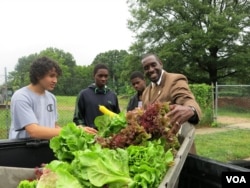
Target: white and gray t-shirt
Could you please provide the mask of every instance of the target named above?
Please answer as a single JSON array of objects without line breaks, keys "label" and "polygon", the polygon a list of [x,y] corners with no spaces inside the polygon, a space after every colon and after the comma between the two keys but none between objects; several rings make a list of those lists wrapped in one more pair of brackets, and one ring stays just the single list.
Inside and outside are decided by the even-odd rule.
[{"label": "white and gray t-shirt", "polygon": [[16,91],[13,95],[11,99],[11,125],[9,133],[9,139],[13,139],[26,138],[30,137],[24,128],[27,125],[33,123],[40,124],[38,125],[49,127],[55,127],[55,122],[57,122],[57,106],[56,99],[54,95],[46,90],[44,95],[38,95],[32,91],[26,86]]}]

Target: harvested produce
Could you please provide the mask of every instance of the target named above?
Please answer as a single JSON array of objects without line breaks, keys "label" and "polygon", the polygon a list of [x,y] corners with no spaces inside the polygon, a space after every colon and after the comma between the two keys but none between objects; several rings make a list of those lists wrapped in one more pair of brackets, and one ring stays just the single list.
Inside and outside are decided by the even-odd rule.
[{"label": "harvested produce", "polygon": [[36,180],[36,185],[43,185],[41,181],[46,182],[46,187],[63,187],[67,188],[71,185],[75,187],[92,188],[102,187],[103,188],[157,188],[162,180],[167,171],[173,164],[175,152],[178,150],[179,146],[177,135],[172,132],[173,128],[169,121],[165,116],[169,109],[169,103],[156,103],[149,106],[145,110],[138,108],[125,114],[125,113],[114,114],[105,112],[106,114],[99,116],[95,119],[95,124],[98,129],[97,135],[91,135],[76,126],[72,122],[63,127],[60,135],[51,139],[50,146],[58,160],[55,160],[43,167],[50,171]]}]

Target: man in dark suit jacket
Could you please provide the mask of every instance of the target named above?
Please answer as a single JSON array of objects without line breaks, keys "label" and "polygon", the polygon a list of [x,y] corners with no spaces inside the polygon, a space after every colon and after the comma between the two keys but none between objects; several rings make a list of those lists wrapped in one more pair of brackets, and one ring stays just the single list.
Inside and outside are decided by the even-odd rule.
[{"label": "man in dark suit jacket", "polygon": [[[157,101],[160,102],[170,102],[170,111],[167,115],[170,119],[170,123],[175,126],[179,130],[181,126],[184,122],[188,122],[192,124],[197,124],[201,118],[201,110],[197,102],[188,85],[188,81],[186,77],[182,74],[168,73],[163,69],[163,65],[161,61],[156,54],[148,54],[143,57],[142,62],[143,69],[146,76],[151,82],[144,91],[142,98],[144,109],[148,105],[153,103]],[[191,153],[195,153],[195,149],[193,146]]]}]

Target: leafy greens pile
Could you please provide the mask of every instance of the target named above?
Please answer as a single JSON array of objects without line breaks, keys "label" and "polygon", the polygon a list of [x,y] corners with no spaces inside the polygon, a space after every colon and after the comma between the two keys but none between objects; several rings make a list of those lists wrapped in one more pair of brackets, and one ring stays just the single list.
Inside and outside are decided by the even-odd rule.
[{"label": "leafy greens pile", "polygon": [[[125,114],[121,113],[116,116],[112,117],[105,115],[99,116],[95,119],[95,123],[98,128],[98,135],[92,135],[87,133],[72,123],[70,123],[63,127],[60,135],[51,139],[50,146],[58,160],[54,160],[44,167],[44,174],[35,183],[38,188],[62,187],[73,188],[95,188],[99,187],[106,188],[154,188],[158,187],[168,169],[173,165],[174,153],[179,147],[177,136],[173,133],[173,129],[169,122],[164,116],[168,111],[168,103],[155,103],[147,108],[145,111],[139,108]],[[19,185],[20,188],[24,180]]]}]

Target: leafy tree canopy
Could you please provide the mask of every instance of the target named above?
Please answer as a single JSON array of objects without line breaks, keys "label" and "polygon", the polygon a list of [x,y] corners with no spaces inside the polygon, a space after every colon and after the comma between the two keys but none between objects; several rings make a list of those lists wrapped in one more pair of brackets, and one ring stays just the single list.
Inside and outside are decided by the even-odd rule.
[{"label": "leafy tree canopy", "polygon": [[17,89],[24,86],[29,84],[30,83],[29,76],[29,69],[31,64],[37,57],[46,56],[58,62],[61,68],[62,68],[63,74],[58,83],[56,88],[54,92],[57,94],[69,95],[72,91],[72,88],[69,88],[70,82],[71,84],[71,79],[74,74],[74,67],[76,67],[76,63],[73,57],[70,53],[66,53],[62,50],[61,50],[54,48],[48,48],[38,53],[32,54],[26,57],[25,56],[18,59],[18,62],[16,66],[14,71],[9,73],[9,85],[13,87],[11,88]]},{"label": "leafy tree canopy", "polygon": [[116,93],[123,92],[126,88],[127,84],[123,82],[127,80],[128,71],[123,68],[128,65],[127,61],[128,53],[124,50],[112,50],[102,53],[98,54],[94,60],[91,65],[85,66],[81,66],[77,65],[72,55],[69,53],[62,50],[50,47],[38,53],[33,54],[19,58],[16,66],[14,71],[9,73],[8,84],[11,87],[15,90],[20,88],[30,83],[29,76],[29,69],[32,62],[38,57],[42,56],[46,56],[58,62],[63,72],[61,76],[58,81],[57,86],[52,92],[58,95],[77,95],[81,90],[85,88],[90,84],[94,82],[93,77],[93,72],[94,66],[98,63],[102,63],[106,64],[109,68],[110,74],[109,85]]},{"label": "leafy tree canopy", "polygon": [[128,0],[129,7],[132,17],[128,23],[129,27],[136,35],[136,41],[131,47],[132,53],[136,55],[149,52],[153,52],[157,53],[164,63],[164,68],[169,71],[182,73],[186,75],[190,81],[198,83],[205,83],[210,84],[225,80],[224,78],[232,78],[241,77],[237,81],[243,83],[250,79],[245,77],[249,73],[250,53],[250,0]]}]

